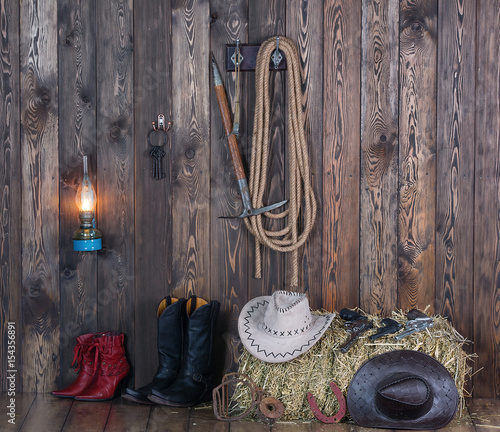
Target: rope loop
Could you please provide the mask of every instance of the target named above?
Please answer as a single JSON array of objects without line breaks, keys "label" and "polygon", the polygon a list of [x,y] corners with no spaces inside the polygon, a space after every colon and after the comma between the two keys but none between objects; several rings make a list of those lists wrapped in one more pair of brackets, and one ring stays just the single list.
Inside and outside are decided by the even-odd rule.
[{"label": "rope loop", "polygon": [[[247,228],[256,239],[255,252],[255,278],[261,278],[261,244],[280,252],[292,252],[292,270],[291,287],[298,286],[298,248],[304,244],[313,227],[316,216],[317,206],[311,184],[307,143],[305,139],[301,88],[300,61],[296,46],[289,38],[279,36],[279,47],[287,58],[288,124],[288,140],[289,202],[289,207],[279,214],[266,213],[244,219]],[[261,46],[258,53],[255,72],[256,102],[252,142],[252,150],[249,180],[249,189],[253,208],[260,208],[264,206],[263,199],[266,188],[269,156],[270,132],[270,72],[269,67],[270,59],[277,46],[277,38],[273,37],[264,42]],[[277,231],[264,229],[264,217],[275,219],[287,218],[285,228]]]}]

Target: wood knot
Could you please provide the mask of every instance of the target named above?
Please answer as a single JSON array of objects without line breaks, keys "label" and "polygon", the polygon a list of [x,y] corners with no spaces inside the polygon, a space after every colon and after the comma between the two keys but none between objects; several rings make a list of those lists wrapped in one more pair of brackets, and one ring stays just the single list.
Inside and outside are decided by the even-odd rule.
[{"label": "wood knot", "polygon": [[65,268],[63,272],[63,276],[67,279],[72,279],[75,275],[75,271],[69,268]]},{"label": "wood knot", "polygon": [[97,255],[100,256],[106,256],[110,254],[111,252],[108,245],[107,245],[103,243],[102,248],[102,249],[97,251]]},{"label": "wood knot", "polygon": [[417,32],[421,30],[421,24],[419,22],[416,22],[412,23],[411,27],[413,31]]},{"label": "wood knot", "polygon": [[40,100],[43,105],[48,105],[50,103],[51,99],[49,94],[47,93],[42,93],[40,97]]},{"label": "wood knot", "polygon": [[424,25],[419,21],[415,21],[410,24],[410,29],[413,34],[414,37],[421,37],[423,33],[424,29]]},{"label": "wood knot", "polygon": [[41,291],[41,289],[39,285],[32,285],[29,290],[29,296],[32,297],[37,297],[40,295]]},{"label": "wood knot", "polygon": [[113,140],[117,140],[120,137],[121,133],[121,129],[117,126],[115,126],[111,128],[110,132],[110,136]]},{"label": "wood knot", "polygon": [[187,159],[193,159],[193,158],[195,155],[195,151],[191,149],[187,149],[189,150],[186,150],[185,155]]}]

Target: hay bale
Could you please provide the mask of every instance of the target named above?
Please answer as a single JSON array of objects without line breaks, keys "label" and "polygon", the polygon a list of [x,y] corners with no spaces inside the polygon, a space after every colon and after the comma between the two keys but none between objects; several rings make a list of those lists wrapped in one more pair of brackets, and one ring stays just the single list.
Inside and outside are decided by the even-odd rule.
[{"label": "hay bale", "polygon": [[[330,381],[334,381],[346,396],[350,381],[355,373],[364,362],[377,355],[390,351],[401,349],[421,351],[434,357],[446,367],[455,381],[460,399],[458,414],[460,418],[466,416],[465,403],[465,383],[472,373],[471,359],[475,356],[464,352],[464,345],[469,342],[457,332],[446,319],[440,316],[433,316],[434,323],[433,327],[398,341],[391,335],[371,342],[368,338],[370,331],[361,336],[345,354],[340,352],[339,347],[348,336],[344,326],[345,322],[337,314],[330,327],[319,341],[306,353],[288,362],[275,364],[266,363],[254,357],[245,349],[239,359],[239,372],[246,374],[270,396],[278,398],[285,405],[285,413],[280,420],[306,420],[314,418],[305,395],[310,391],[314,396],[319,407],[325,415],[330,416],[338,412],[338,403],[329,386]],[[248,393],[242,393],[236,388],[233,398],[243,408],[250,403]],[[392,318],[404,325],[407,316],[401,311],[392,313]],[[379,327],[382,317],[366,314],[374,323],[375,327]],[[318,310],[313,314],[322,314]]]}]

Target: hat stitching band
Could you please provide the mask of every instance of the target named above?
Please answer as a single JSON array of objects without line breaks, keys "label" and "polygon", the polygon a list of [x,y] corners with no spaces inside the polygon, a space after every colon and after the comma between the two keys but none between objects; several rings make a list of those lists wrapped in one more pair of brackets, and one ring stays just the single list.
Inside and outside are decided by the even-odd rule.
[{"label": "hat stitching band", "polygon": [[312,320],[307,326],[300,328],[289,330],[285,330],[283,331],[274,329],[268,326],[264,323],[262,323],[262,327],[264,331],[268,333],[272,336],[281,337],[289,337],[300,336],[300,335],[309,331],[313,324]]},{"label": "hat stitching band", "polygon": [[260,344],[256,343],[250,332],[250,327],[249,320],[252,312],[260,306],[264,306],[264,305],[269,302],[265,301],[262,303],[259,302],[248,311],[246,317],[244,317],[245,323],[242,325],[246,328],[244,332],[248,335],[247,338],[251,346],[256,348],[258,353],[262,353],[267,357],[272,357],[276,358],[280,357],[284,358],[286,356],[293,356],[297,352],[302,352],[304,348],[310,346],[312,342],[316,341],[319,335],[321,336],[324,328],[330,326],[333,316],[326,320],[322,327],[318,331],[317,333],[313,335],[309,341],[298,348],[292,351],[288,351],[284,353],[279,353],[275,354],[260,348]]}]

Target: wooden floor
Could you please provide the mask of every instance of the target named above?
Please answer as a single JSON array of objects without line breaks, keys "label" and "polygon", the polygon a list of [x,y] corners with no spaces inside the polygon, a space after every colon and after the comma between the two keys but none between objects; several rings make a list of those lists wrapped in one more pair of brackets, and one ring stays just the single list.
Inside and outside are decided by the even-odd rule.
[{"label": "wooden floor", "polygon": [[[262,423],[250,421],[228,422],[217,421],[213,416],[212,407],[208,405],[189,409],[178,409],[156,406],[145,406],[134,404],[120,398],[107,402],[80,402],[69,399],[60,399],[46,394],[24,394],[15,396],[15,424],[8,423],[10,398],[3,392],[0,397],[0,405],[3,411],[0,415],[0,431],[70,432],[91,432],[95,431],[116,432],[122,431],[139,432],[194,432],[199,431],[208,432],[212,431],[221,432],[258,432],[262,431],[283,432],[336,432],[358,432],[370,430],[347,423],[327,425],[316,422],[279,422],[271,427]],[[481,432],[490,431],[500,431],[500,399],[471,399],[468,404],[470,419],[459,421],[455,420],[442,431],[475,431]]]}]

